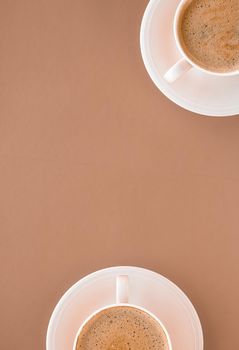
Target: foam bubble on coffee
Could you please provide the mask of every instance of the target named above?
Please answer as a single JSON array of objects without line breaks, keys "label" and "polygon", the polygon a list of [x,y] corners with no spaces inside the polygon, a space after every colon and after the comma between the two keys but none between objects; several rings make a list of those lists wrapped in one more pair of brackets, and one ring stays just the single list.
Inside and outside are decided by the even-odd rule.
[{"label": "foam bubble on coffee", "polygon": [[157,321],[148,314],[136,308],[125,306],[118,306],[109,308],[98,313],[86,323],[79,335],[76,346],[76,350],[90,350],[94,349],[101,350],[169,350],[167,338],[163,330]]},{"label": "foam bubble on coffee", "polygon": [[182,15],[180,24],[181,26],[181,43],[189,57],[196,63],[204,68],[217,72],[227,72],[239,69],[239,0],[191,0]]}]

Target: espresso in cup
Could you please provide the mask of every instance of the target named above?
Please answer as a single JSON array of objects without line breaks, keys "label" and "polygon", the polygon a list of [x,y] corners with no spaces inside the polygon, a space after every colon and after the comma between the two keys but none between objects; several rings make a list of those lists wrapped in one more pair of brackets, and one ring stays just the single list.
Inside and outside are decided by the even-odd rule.
[{"label": "espresso in cup", "polygon": [[94,349],[101,350],[169,350],[169,347],[166,334],[158,322],[149,314],[137,308],[129,306],[114,306],[100,311],[89,319],[83,327],[77,339],[76,346],[76,350],[90,350]]},{"label": "espresso in cup", "polygon": [[210,71],[224,73],[231,72],[239,70],[239,0],[191,0],[186,2],[179,21],[179,39],[182,47],[189,58],[199,66]]}]

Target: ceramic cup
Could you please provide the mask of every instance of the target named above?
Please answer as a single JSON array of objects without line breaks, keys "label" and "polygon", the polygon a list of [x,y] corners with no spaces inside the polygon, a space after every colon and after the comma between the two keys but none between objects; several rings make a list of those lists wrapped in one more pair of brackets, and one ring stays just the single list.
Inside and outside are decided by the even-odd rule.
[{"label": "ceramic cup", "polygon": [[161,320],[149,311],[144,308],[140,307],[140,306],[128,303],[129,297],[129,285],[128,276],[126,275],[119,275],[116,279],[116,300],[115,304],[108,305],[93,312],[81,325],[75,337],[73,348],[73,350],[76,350],[77,340],[84,327],[91,319],[93,317],[98,313],[104,310],[106,310],[113,307],[122,306],[126,306],[134,308],[140,310],[149,315],[154,319],[155,319],[159,326],[163,331],[165,333],[168,345],[168,350],[172,350],[171,340],[167,331]]},{"label": "ceramic cup", "polygon": [[187,54],[187,53],[181,44],[180,37],[180,27],[181,17],[187,7],[192,0],[181,0],[176,10],[174,17],[174,21],[173,25],[174,35],[177,47],[182,56],[182,58],[169,69],[164,76],[165,80],[170,83],[172,83],[178,79],[183,75],[190,69],[195,68],[206,73],[216,76],[233,76],[239,74],[239,70],[232,71],[228,72],[215,72],[201,67],[191,60]]}]

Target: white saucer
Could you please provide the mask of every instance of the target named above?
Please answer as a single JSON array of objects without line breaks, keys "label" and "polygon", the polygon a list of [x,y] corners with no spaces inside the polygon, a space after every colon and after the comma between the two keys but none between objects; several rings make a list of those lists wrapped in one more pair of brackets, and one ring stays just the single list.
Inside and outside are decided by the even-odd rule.
[{"label": "white saucer", "polygon": [[160,318],[167,329],[171,338],[173,350],[203,350],[203,336],[200,321],[196,312],[191,302],[181,290],[174,284],[164,277],[154,272],[145,269],[134,267],[113,267],[98,271],[87,276],[76,283],[65,293],[56,306],[51,317],[48,327],[46,344],[47,350],[71,350],[73,346],[75,336],[79,328],[82,321],[95,310],[115,302],[115,288],[116,276],[120,274],[127,274],[129,277],[130,298],[129,302],[146,308]]},{"label": "white saucer", "polygon": [[181,57],[179,51],[177,50],[173,34],[173,20],[175,11],[180,0],[150,0],[144,14],[141,26],[140,38],[141,52],[145,66],[151,78],[157,87],[171,100],[180,106],[190,111],[204,115],[213,116],[226,116],[239,114],[239,95],[238,91],[239,81],[239,76],[225,77],[215,77],[199,71],[194,68],[189,71],[175,83],[171,84],[167,83],[163,77],[167,70]]}]

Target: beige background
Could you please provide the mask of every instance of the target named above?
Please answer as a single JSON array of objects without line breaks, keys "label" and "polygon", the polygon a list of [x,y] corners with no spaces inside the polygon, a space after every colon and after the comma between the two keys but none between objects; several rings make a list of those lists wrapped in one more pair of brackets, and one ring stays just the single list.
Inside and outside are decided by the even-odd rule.
[{"label": "beige background", "polygon": [[183,110],[166,99],[155,87],[144,69],[139,50],[139,28],[143,12],[147,4],[147,0],[103,0],[99,1],[61,0],[26,0],[22,1],[1,1],[0,6],[0,214],[1,299],[1,349],[8,350],[18,349],[31,350],[44,349],[47,324],[54,305],[69,286],[84,275],[100,268],[115,265],[139,265],[158,271],[174,281],[189,295],[199,312],[205,333],[205,350],[235,349],[238,345],[238,305],[239,283],[238,273],[239,183],[239,119],[235,117],[223,119],[202,117]]}]

